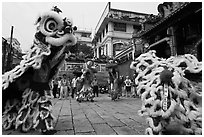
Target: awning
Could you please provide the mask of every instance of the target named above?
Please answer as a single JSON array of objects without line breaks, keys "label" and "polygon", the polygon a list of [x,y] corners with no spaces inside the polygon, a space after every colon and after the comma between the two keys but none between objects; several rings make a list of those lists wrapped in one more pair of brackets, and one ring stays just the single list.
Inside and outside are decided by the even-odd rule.
[{"label": "awning", "polygon": [[148,47],[148,50],[153,47],[163,42],[170,40],[170,38],[168,37],[166,37],[152,44]]}]

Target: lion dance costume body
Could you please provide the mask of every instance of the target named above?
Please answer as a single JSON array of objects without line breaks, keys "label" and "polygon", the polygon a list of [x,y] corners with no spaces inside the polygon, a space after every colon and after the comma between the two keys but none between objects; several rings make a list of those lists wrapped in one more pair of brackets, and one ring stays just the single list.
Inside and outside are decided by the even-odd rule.
[{"label": "lion dance costume body", "polygon": [[91,84],[92,82],[94,77],[94,73],[97,73],[96,69],[93,66],[93,62],[91,61],[87,61],[86,65],[85,63],[85,68],[82,72],[82,74],[80,78],[79,77],[79,81],[82,83],[82,87],[80,91],[78,91],[76,98],[76,100],[80,102],[85,100],[93,102],[94,100],[93,101],[94,97],[93,88],[92,89]]},{"label": "lion dance costume body", "polygon": [[135,70],[138,75],[135,80],[137,87],[137,92],[140,96],[142,101],[142,107],[139,113],[142,116],[147,116],[147,122],[149,126],[146,130],[146,134],[162,134],[165,129],[170,123],[171,121],[178,122],[182,126],[181,129],[186,134],[202,134],[202,106],[201,108],[202,97],[201,92],[192,85],[191,81],[184,77],[187,72],[195,74],[202,72],[202,63],[197,60],[195,56],[187,54],[181,56],[173,57],[166,59],[159,58],[155,55],[156,51],[150,51],[146,53],[139,56],[136,60],[131,63],[130,68]]},{"label": "lion dance costume body", "polygon": [[35,34],[34,41],[29,51],[23,57],[23,59],[20,64],[10,71],[5,73],[2,77],[2,83],[3,93],[2,97],[3,103],[3,129],[7,130],[13,128],[14,128],[23,132],[27,132],[31,129],[37,129],[44,133],[53,130],[53,123],[55,119],[52,114],[52,110],[51,95],[50,90],[49,83],[56,74],[65,57],[65,47],[76,44],[76,39],[73,34],[73,31],[76,30],[76,27],[72,27],[72,22],[66,18],[62,18],[60,14],[61,10],[54,6],[53,9],[40,15],[36,22],[37,27],[37,31]]}]

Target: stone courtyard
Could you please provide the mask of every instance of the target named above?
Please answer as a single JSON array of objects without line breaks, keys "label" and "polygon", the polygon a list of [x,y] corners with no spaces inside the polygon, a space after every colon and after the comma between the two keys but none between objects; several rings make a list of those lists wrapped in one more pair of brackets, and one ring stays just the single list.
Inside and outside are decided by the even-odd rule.
[{"label": "stone courtyard", "polygon": [[[95,98],[95,102],[86,102],[78,103],[75,99],[69,98],[66,100],[53,99],[53,106],[54,104],[53,113],[56,118],[55,127],[57,131],[56,135],[133,135],[144,134],[145,129],[147,126],[144,118],[138,116],[137,111],[140,109],[141,103],[140,99],[136,98],[122,98],[117,101],[111,101],[110,97],[106,94],[100,94],[100,97]],[[35,135],[40,133],[36,131],[33,131],[29,133],[21,133],[18,131],[8,130],[10,131],[3,131],[3,134],[11,135],[22,134],[31,134]]]},{"label": "stone courtyard", "polygon": [[[144,117],[139,116],[137,113],[141,106],[141,100],[138,98],[129,98],[123,97],[119,100],[113,102],[107,94],[101,94],[95,98],[95,102],[84,102],[80,103],[70,97],[65,100],[53,99],[53,115],[57,118],[54,124],[57,131],[54,135],[144,135],[147,127],[146,121]],[[41,133],[37,131],[32,131],[28,133],[22,133],[18,131],[11,130],[1,132],[4,135],[40,135]],[[181,134],[178,124],[172,123],[168,128],[165,134]]]}]

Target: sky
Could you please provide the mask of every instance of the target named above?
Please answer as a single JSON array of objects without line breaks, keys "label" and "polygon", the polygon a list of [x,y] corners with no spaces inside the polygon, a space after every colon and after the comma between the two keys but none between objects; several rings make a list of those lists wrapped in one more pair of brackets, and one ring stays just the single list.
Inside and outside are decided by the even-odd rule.
[{"label": "sky", "polygon": [[[73,20],[73,24],[79,28],[84,28],[94,30],[104,9],[108,2],[2,2],[2,37],[6,38],[10,37],[11,33],[11,26],[14,26],[13,37],[17,39],[20,43],[23,51],[27,51],[30,47],[32,43],[35,31],[36,31],[36,27],[34,24],[39,14],[45,11],[49,11],[54,5],[58,7],[63,11],[62,15],[70,18]],[[160,2],[111,2],[111,8],[143,13],[153,14],[158,15],[157,7]]]}]

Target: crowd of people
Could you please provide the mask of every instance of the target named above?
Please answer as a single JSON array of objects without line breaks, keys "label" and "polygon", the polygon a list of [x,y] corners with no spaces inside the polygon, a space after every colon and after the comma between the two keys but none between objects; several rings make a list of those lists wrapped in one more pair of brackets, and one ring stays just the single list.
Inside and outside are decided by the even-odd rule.
[{"label": "crowd of people", "polygon": [[[76,75],[74,75],[74,77],[72,79],[68,76],[65,74],[63,74],[62,77],[56,77],[52,80],[51,84],[51,88],[53,93],[54,98],[64,99],[68,99],[68,97],[75,98],[77,95],[77,91],[78,93],[82,86],[79,81],[80,78]],[[131,80],[129,76],[123,77],[125,76],[119,76],[118,83],[121,86],[117,87],[119,88],[119,93],[118,93],[120,97],[137,97],[136,85],[135,84],[134,80],[136,76],[134,74],[132,79]],[[91,81],[91,86],[93,90],[94,97],[99,97],[99,92],[100,94],[99,87],[100,83],[95,76],[92,82]],[[110,94],[112,86],[111,80],[109,78],[108,82],[109,80],[107,87],[109,91],[109,95]]]},{"label": "crowd of people", "polygon": [[[82,85],[80,83],[80,76],[79,78],[76,74],[72,79],[70,77],[65,74],[63,74],[62,77],[55,77],[51,82],[51,86],[50,84],[52,91],[54,99],[55,98],[64,99],[68,99],[68,97],[75,98],[77,94],[77,92],[79,92],[82,87]],[[99,97],[99,89],[98,82],[95,76],[92,82],[91,81],[91,86],[93,90],[94,96],[95,97]]]},{"label": "crowd of people", "polygon": [[[131,80],[129,76],[123,77],[125,76],[119,76],[117,84],[119,85],[118,88],[118,93],[120,97],[131,97],[135,98],[138,97],[136,89],[135,80],[136,74],[134,74],[132,79]],[[109,91],[111,92],[112,87],[113,89],[112,85],[111,80],[109,80]]]}]

